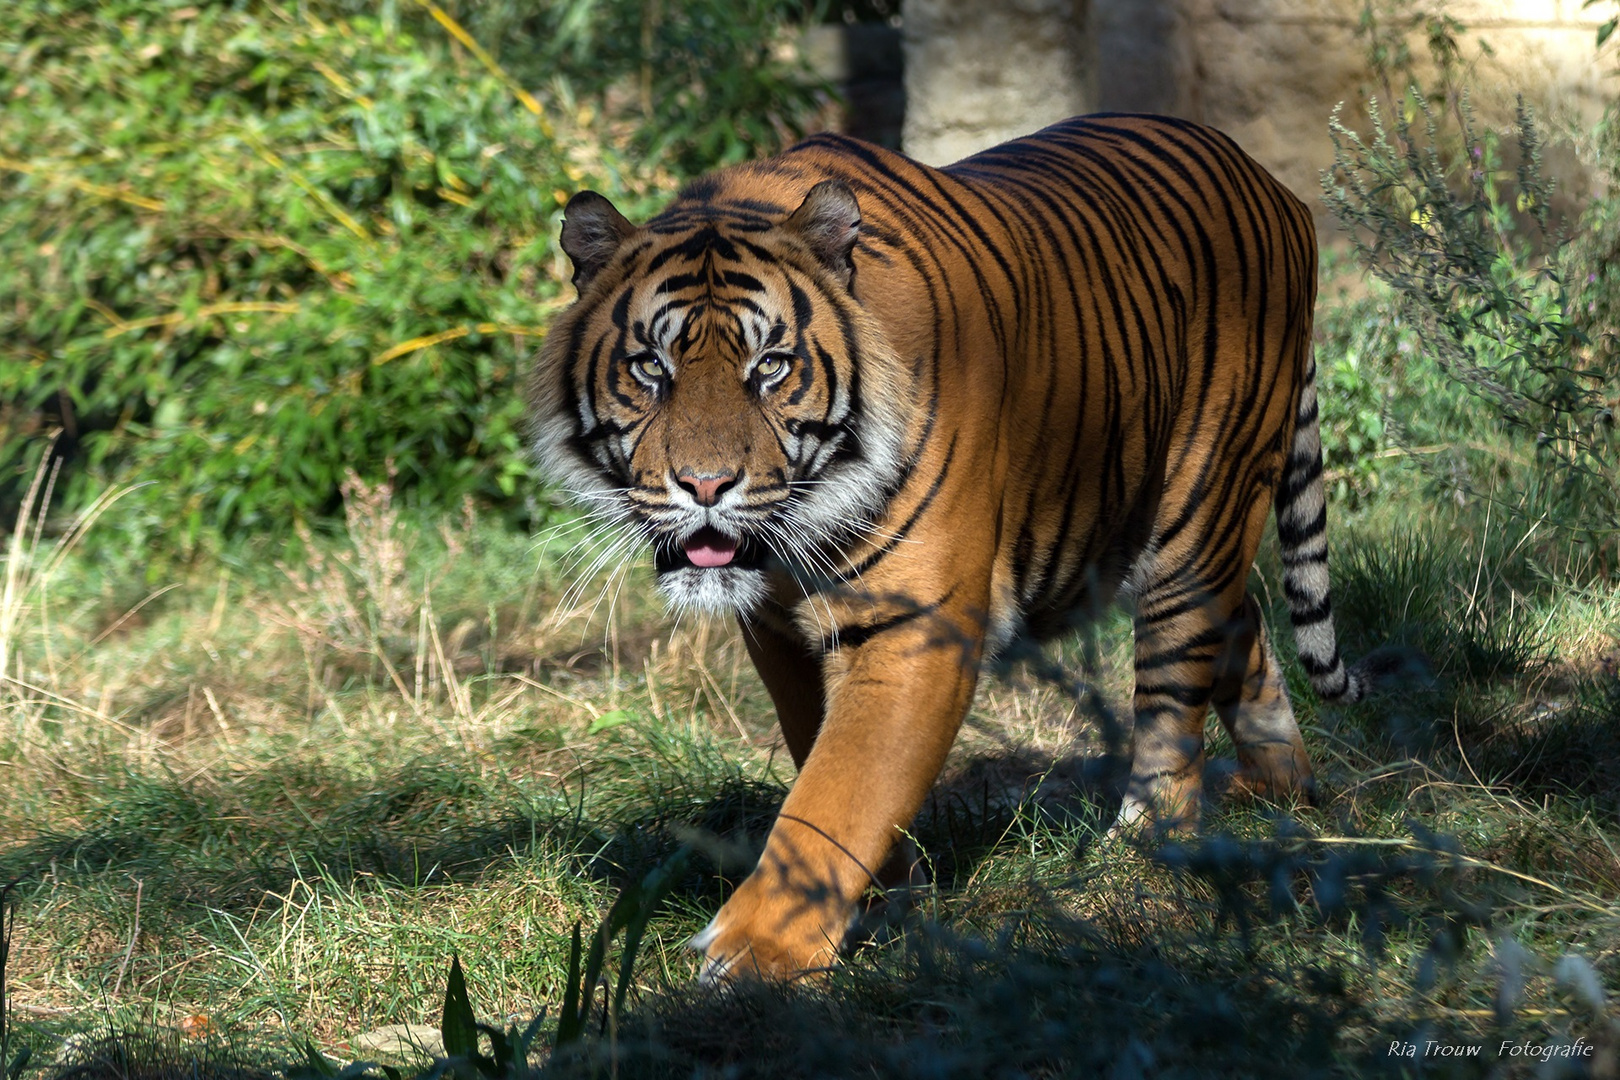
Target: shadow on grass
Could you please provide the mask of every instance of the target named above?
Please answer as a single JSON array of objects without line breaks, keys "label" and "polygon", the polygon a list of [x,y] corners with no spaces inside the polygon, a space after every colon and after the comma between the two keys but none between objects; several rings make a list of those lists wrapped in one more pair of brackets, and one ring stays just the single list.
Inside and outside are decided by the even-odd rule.
[{"label": "shadow on grass", "polygon": [[[1464,783],[1482,783],[1538,805],[1545,799],[1574,801],[1609,822],[1620,821],[1620,671],[1582,669],[1558,654],[1558,638],[1549,631],[1567,587],[1538,569],[1511,532],[1487,532],[1474,548],[1431,522],[1428,532],[1406,527],[1372,537],[1355,536],[1338,548],[1333,571],[1333,603],[1343,655],[1354,659],[1383,649],[1422,659],[1427,673],[1413,663],[1394,687],[1352,710],[1334,710],[1317,718],[1330,734],[1377,761],[1417,758]],[[1311,700],[1308,682],[1297,662],[1289,661],[1290,691],[1296,703]],[[1280,595],[1270,607],[1272,626],[1285,627],[1288,613]]]},{"label": "shadow on grass", "polygon": [[[447,757],[414,761],[378,778],[306,761],[287,762],[220,780],[119,772],[109,778],[92,822],[76,832],[40,835],[0,851],[0,881],[133,876],[145,882],[147,901],[177,909],[251,911],[300,877],[346,884],[364,876],[406,889],[477,879],[492,867],[541,849],[571,859],[581,872],[618,884],[628,867],[644,866],[673,851],[677,827],[696,829],[748,850],[766,835],[785,790],[678,747],[653,747],[656,776],[639,776],[633,764],[600,779],[596,762],[570,790],[512,784],[495,770]],[[1446,716],[1467,682],[1533,669],[1541,654],[1526,607],[1480,591],[1466,620],[1443,608],[1461,570],[1435,545],[1400,535],[1391,541],[1350,546],[1339,568],[1336,598],[1352,656],[1372,641],[1412,645],[1429,653],[1441,668],[1440,688],[1384,701],[1337,724],[1341,735],[1366,742],[1371,757],[1427,752],[1441,743],[1435,716]],[[983,856],[1022,822],[1103,825],[1116,805],[1126,737],[1107,707],[1078,674],[1033,653],[1026,659],[1031,677],[1060,686],[1087,706],[1112,753],[1060,760],[1013,747],[975,759],[937,786],[913,829],[941,886],[968,879]],[[1615,791],[1620,775],[1580,748],[1594,739],[1613,746],[1615,729],[1589,708],[1502,737],[1505,776],[1538,792],[1563,783],[1594,795]],[[1295,666],[1296,693],[1310,694]],[[1286,614],[1273,611],[1274,625],[1286,625]]]},{"label": "shadow on grass", "polygon": [[[784,988],[653,987],[615,1026],[545,1064],[557,1076],[1081,1075],[1292,1076],[1395,1073],[1410,1065],[1387,1047],[1427,1039],[1493,1047],[1481,1032],[1541,1038],[1548,1032],[1512,1016],[1466,1026],[1455,1011],[1430,1007],[1465,938],[1491,925],[1492,903],[1454,890],[1442,842],[1415,854],[1323,853],[1296,834],[1260,842],[1213,836],[1194,846],[1161,849],[1159,859],[1196,883],[1207,920],[1155,909],[1139,894],[1117,896],[1114,921],[1078,919],[1037,882],[1017,911],[939,924],[913,916],[904,934],[815,984]],[[369,781],[298,764],[220,785],[124,775],[106,801],[106,820],[72,835],[40,836],[0,854],[0,880],[142,876],[151,902],[186,910],[255,911],[295,876],[347,883],[365,876],[407,890],[472,880],[531,852],[561,855],[582,873],[618,886],[664,860],[690,829],[736,848],[758,850],[786,790],[706,763],[627,783],[605,795],[522,789],[455,760],[424,760]],[[1443,756],[1455,708],[1492,682],[1537,669],[1544,653],[1515,607],[1484,596],[1466,622],[1443,610],[1394,605],[1394,598],[1447,596],[1450,571],[1415,544],[1363,560],[1341,576],[1348,654],[1393,639],[1433,655],[1442,673],[1437,685],[1326,718],[1338,738],[1359,740],[1375,761],[1407,754]],[[1118,804],[1119,754],[1063,758],[1009,747],[968,761],[937,786],[913,828],[941,890],[962,889],[991,854],[1038,831],[1079,860]],[[1516,791],[1603,800],[1620,788],[1617,695],[1598,685],[1518,725],[1464,729],[1486,753],[1474,763]],[[55,1075],[247,1079],[258,1074],[134,1037],[100,1057],[106,1069]],[[1420,969],[1413,1001],[1391,1005],[1367,979],[1384,937],[1408,934]],[[711,911],[723,898],[716,874],[694,867],[676,887],[694,906]],[[1324,931],[1361,941],[1369,962],[1318,951]],[[1452,1075],[1483,1075],[1502,1064],[1489,1054],[1455,1065]],[[1306,938],[1290,951],[1271,939]]]},{"label": "shadow on grass", "polygon": [[[0,879],[24,886],[32,882],[142,881],[147,913],[163,911],[180,924],[215,910],[235,915],[261,910],[298,879],[348,886],[364,878],[396,888],[415,889],[476,881],[493,869],[534,854],[565,861],[577,872],[617,886],[670,854],[687,834],[700,833],[734,856],[722,870],[735,880],[746,874],[779,810],[786,788],[737,774],[697,775],[613,795],[610,806],[594,807],[562,790],[536,796],[509,785],[496,785],[454,761],[420,760],[381,780],[364,781],[304,765],[245,776],[228,787],[127,773],[103,798],[103,820],[75,833],[43,833],[0,852]],[[1101,761],[1076,758],[1055,764],[1027,751],[978,758],[934,791],[914,830],[942,884],[967,877],[1020,817],[1051,824],[1101,820],[1107,801],[1118,797]],[[721,901],[713,871],[692,869],[681,890],[712,906]]]},{"label": "shadow on grass", "polygon": [[[1255,949],[1249,930],[1258,923],[1360,922],[1381,928],[1366,937],[1370,953],[1381,950],[1383,936],[1414,926],[1431,939],[1428,952],[1440,966],[1454,958],[1464,925],[1488,918],[1488,909],[1460,898],[1444,840],[1401,854],[1378,849],[1347,853],[1312,849],[1303,833],[1286,829],[1273,839],[1243,842],[1224,836],[1160,849],[1155,859],[1213,890],[1220,917],[1208,924],[1159,918],[1148,937],[1108,932],[1108,921],[1078,918],[1051,900],[1002,916],[991,930],[970,932],[914,917],[902,939],[822,978],[788,986],[656,986],[642,993],[629,1012],[528,1071],[510,1069],[488,1080],[521,1080],[526,1076],[686,1077],[930,1076],[948,1078],[1055,1076],[1324,1076],[1398,1070],[1386,1046],[1422,1038],[1487,1048],[1499,1034],[1519,1038],[1523,1026],[1509,1014],[1489,1037],[1371,1000],[1356,965],[1334,957]],[[55,1080],[258,1080],[279,1051],[283,1064],[297,1062],[291,1047],[259,1047],[244,1055],[214,1044],[182,1044],[160,1034],[124,1031],[78,1046],[47,1074]],[[1313,897],[1303,911],[1295,894]],[[1486,1075],[1483,1067],[1451,1075]],[[381,1079],[375,1070],[351,1075]]]},{"label": "shadow on grass", "polygon": [[624,1019],[614,1036],[552,1061],[548,1073],[559,1076],[926,1076],[951,1077],[1200,1075],[1205,1076],[1324,1075],[1332,1065],[1337,1032],[1356,1011],[1329,974],[1228,969],[1154,945],[1133,951],[1110,948],[1089,926],[1051,913],[1034,913],[990,939],[960,938],[934,924],[917,926],[875,966],[839,972],[826,985],[793,987],[744,986],[715,992],[691,986],[662,991]]},{"label": "shadow on grass", "polygon": [[126,1030],[111,1032],[75,1045],[48,1074],[54,1080],[276,1080],[275,1057],[263,1048],[253,1051],[215,1040],[185,1042],[169,1030]]},{"label": "shadow on grass", "polygon": [[[763,829],[781,802],[782,789],[734,777],[718,782],[699,806],[648,805],[639,815],[595,814],[559,793],[545,801],[530,800],[517,790],[496,791],[453,761],[420,761],[381,782],[268,773],[243,780],[226,798],[215,788],[172,778],[126,777],[123,789],[107,794],[104,821],[78,832],[41,834],[0,853],[0,881],[28,882],[134,878],[142,880],[148,909],[239,914],[261,908],[296,879],[324,880],[344,887],[364,878],[407,890],[475,881],[493,868],[535,852],[572,862],[579,871],[617,884],[624,871],[673,850],[672,825],[685,822],[721,834]],[[291,813],[281,795],[296,783],[304,796]]]},{"label": "shadow on grass", "polygon": [[1546,800],[1573,800],[1609,824],[1620,822],[1620,679],[1606,675],[1598,680],[1582,681],[1512,721],[1477,725],[1470,735],[1480,748],[1474,756],[1475,768],[1529,803],[1541,804]]},{"label": "shadow on grass", "polygon": [[[1134,923],[1148,932],[1122,932],[1133,904],[1148,907],[1165,898],[1119,890],[1112,917],[1080,917],[1052,895],[1002,916],[988,932],[914,918],[903,938],[867,958],[796,986],[658,987],[610,1029],[605,1020],[595,1039],[551,1058],[542,1074],[565,1077],[605,1076],[1278,1077],[1411,1074],[1408,1047],[1445,1046],[1463,1054],[1418,1070],[1459,1077],[1518,1075],[1502,1046],[1569,1046],[1575,1037],[1613,1047],[1620,1029],[1598,1013],[1572,1013],[1562,1030],[1515,1008],[1499,989],[1496,1010],[1471,1013],[1445,1006],[1474,972],[1463,971],[1469,934],[1490,928],[1497,905],[1449,839],[1421,831],[1404,846],[1320,844],[1305,830],[1284,820],[1273,838],[1243,841],[1223,834],[1160,847],[1150,857],[1191,889]],[[1395,941],[1417,966],[1410,996],[1403,1000],[1376,974]],[[1360,954],[1319,949],[1329,928],[1339,939],[1360,937]]]}]

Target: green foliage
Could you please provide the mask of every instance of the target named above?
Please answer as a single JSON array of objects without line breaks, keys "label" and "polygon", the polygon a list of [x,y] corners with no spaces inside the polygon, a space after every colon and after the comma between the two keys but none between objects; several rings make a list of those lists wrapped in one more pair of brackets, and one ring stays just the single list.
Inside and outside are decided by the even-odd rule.
[{"label": "green foliage", "polygon": [[1524,593],[1534,586],[1533,576],[1522,563],[1519,534],[1498,527],[1481,529],[1472,543],[1458,528],[1442,544],[1434,533],[1399,525],[1378,536],[1375,544],[1356,537],[1336,546],[1334,608],[1350,626],[1351,652],[1363,653],[1382,644],[1412,647],[1428,658],[1442,676],[1482,683],[1542,671],[1553,654],[1532,609],[1524,603]]},{"label": "green foliage", "polygon": [[[513,1023],[504,1030],[477,1022],[458,957],[453,956],[441,1016],[441,1035],[446,1057],[417,1075],[425,1079],[449,1074],[463,1080],[512,1080],[533,1075],[530,1058],[544,1021],[543,1012],[521,1030]],[[399,1080],[400,1073],[386,1066],[377,1066],[388,1080]],[[491,1055],[482,1054],[479,1043],[481,1033],[490,1039]]]},{"label": "green foliage", "polygon": [[1388,448],[1384,416],[1388,407],[1389,367],[1386,351],[1388,323],[1381,305],[1373,300],[1327,306],[1317,314],[1317,382],[1326,481],[1329,498],[1352,507],[1377,492],[1382,482],[1380,454]]},{"label": "green foliage", "polygon": [[[1465,57],[1460,43],[1467,27],[1441,4],[1425,0],[1364,0],[1355,32],[1362,40],[1368,69],[1377,82],[1385,102],[1401,100],[1409,89],[1426,81],[1420,73],[1425,63],[1438,73],[1442,87],[1456,86],[1466,81],[1471,65]],[[1476,44],[1481,56],[1490,56],[1494,51],[1482,40]],[[1414,39],[1422,41],[1423,51],[1413,51]]]},{"label": "green foliage", "polygon": [[368,1061],[358,1061],[342,1066],[328,1058],[310,1042],[303,1043],[304,1061],[284,1069],[287,1080],[361,1080],[378,1074],[386,1080],[400,1080],[403,1074],[397,1068]]},{"label": "green foliage", "polygon": [[785,45],[788,20],[817,17],[825,4],[796,0],[566,0],[540,5],[502,2],[465,5],[469,24],[485,40],[504,42],[501,61],[534,85],[551,83],[566,95],[592,101],[610,117],[625,121],[628,145],[638,160],[658,162],[687,176],[778,149],[805,133],[811,120],[827,103],[827,91]]},{"label": "green foliage", "polygon": [[[1616,409],[1620,409],[1620,321],[1620,197],[1610,194],[1592,200],[1583,216],[1580,229],[1561,253],[1563,271],[1572,291],[1571,319],[1586,341],[1590,366],[1600,373],[1607,397],[1600,403],[1598,416],[1612,431]],[[1613,194],[1620,179],[1620,109],[1611,106],[1593,136],[1588,157],[1607,191]]]},{"label": "green foliage", "polygon": [[[1620,24],[1620,17],[1612,16],[1601,23],[1596,32],[1596,45],[1600,48],[1608,41]],[[1596,5],[1613,6],[1614,0],[1584,0],[1583,9],[1592,7]]]},{"label": "green foliage", "polygon": [[1521,103],[1511,143],[1477,126],[1466,93],[1458,88],[1454,26],[1435,29],[1429,44],[1441,71],[1442,92],[1431,96],[1419,90],[1367,103],[1371,132],[1364,136],[1334,118],[1335,165],[1323,177],[1325,198],[1369,272],[1390,289],[1388,308],[1415,346],[1411,362],[1427,369],[1440,393],[1410,400],[1400,411],[1402,442],[1437,441],[1439,452],[1423,458],[1437,477],[1456,489],[1500,499],[1508,511],[1522,518],[1561,526],[1600,548],[1611,548],[1620,520],[1620,445],[1614,440],[1613,396],[1620,391],[1620,369],[1589,349],[1565,252],[1549,221],[1550,184],[1541,173],[1541,136],[1529,109]]},{"label": "green foliage", "polygon": [[[604,1003],[604,1025],[614,1023],[622,1015],[640,945],[654,911],[686,872],[690,852],[684,846],[639,880],[626,884],[591,940],[588,955],[583,949],[580,923],[573,924],[564,995],[552,1046],[555,1051],[581,1042],[586,1035],[594,998],[601,979],[607,945],[622,931],[625,935],[616,986]],[[440,1032],[445,1056],[412,1076],[414,1080],[432,1080],[447,1075],[463,1080],[517,1080],[536,1074],[531,1062],[545,1019],[544,1010],[521,1029],[514,1023],[503,1029],[477,1021],[459,957],[453,955],[441,1011]],[[286,1070],[289,1080],[400,1080],[404,1074],[396,1068],[362,1060],[341,1068],[306,1041],[303,1048],[306,1060]],[[491,1053],[482,1053],[480,1037],[488,1037]]]},{"label": "green foliage", "polygon": [[689,849],[682,848],[642,878],[623,889],[592,939],[583,970],[579,966],[581,943],[579,923],[574,925],[564,1005],[559,1018],[556,1042],[558,1048],[579,1040],[586,1030],[608,943],[621,931],[625,934],[618,979],[610,1002],[606,1003],[605,1022],[615,1022],[622,1013],[639,947],[653,912],[681,877],[689,860]]},{"label": "green foliage", "polygon": [[477,1024],[458,957],[453,955],[451,967],[447,979],[446,992],[441,1014],[441,1038],[447,1055],[477,1058],[478,1054],[478,1035]]},{"label": "green foliage", "polygon": [[[1155,861],[1205,882],[1217,898],[1219,922],[1235,924],[1249,948],[1255,923],[1277,922],[1310,907],[1316,917],[1359,925],[1363,947],[1373,959],[1383,953],[1393,932],[1423,923],[1429,939],[1419,967],[1457,959],[1469,926],[1489,927],[1492,910],[1488,900],[1463,892],[1471,884],[1460,871],[1474,861],[1461,854],[1455,839],[1434,833],[1412,821],[1413,840],[1395,845],[1356,842],[1355,837],[1336,837],[1323,845],[1301,824],[1283,817],[1277,824],[1276,835],[1256,840],[1217,834],[1192,843],[1172,843],[1151,854]],[[1300,903],[1300,881],[1310,884],[1307,904]],[[1413,892],[1424,898],[1412,904]]]},{"label": "green foliage", "polygon": [[557,291],[548,263],[550,234],[568,151],[544,117],[532,114],[497,75],[473,64],[457,68],[377,18],[332,18],[316,4],[284,9],[31,0],[11,10],[1,64],[0,191],[0,332],[9,346],[0,366],[0,469],[14,475],[42,426],[61,424],[84,458],[66,487],[73,507],[107,484],[153,481],[123,507],[194,540],[204,529],[274,529],[332,507],[345,469],[378,478],[391,460],[419,502],[451,505],[465,496],[510,500],[527,476],[513,376]]}]

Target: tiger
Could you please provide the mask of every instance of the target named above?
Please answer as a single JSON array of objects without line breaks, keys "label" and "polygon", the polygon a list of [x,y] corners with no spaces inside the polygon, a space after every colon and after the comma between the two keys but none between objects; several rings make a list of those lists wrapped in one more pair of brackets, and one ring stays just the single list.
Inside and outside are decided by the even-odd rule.
[{"label": "tiger", "polygon": [[1212,706],[1237,751],[1233,789],[1276,800],[1313,798],[1314,775],[1248,575],[1273,508],[1298,657],[1321,699],[1354,703],[1368,692],[1375,672],[1340,658],[1330,602],[1323,472],[1312,338],[1318,248],[1308,208],[1220,131],[1175,118],[1105,113],[1070,119],[938,169],[843,134],[817,134],[772,157],[732,166],[693,181],[639,228],[600,194],[583,190],[566,203],[560,239],[578,296],[552,323],[524,384],[538,461],[598,519],[651,548],[657,584],[673,607],[735,617],[798,772],[754,867],[695,939],[703,981],[792,978],[834,964],[864,890],[904,874],[897,845],[942,769],[987,664],[1012,646],[1059,636],[1119,597],[1132,600],[1135,677],[1130,759],[1115,830],[1195,828],[1202,799],[1205,721]]}]

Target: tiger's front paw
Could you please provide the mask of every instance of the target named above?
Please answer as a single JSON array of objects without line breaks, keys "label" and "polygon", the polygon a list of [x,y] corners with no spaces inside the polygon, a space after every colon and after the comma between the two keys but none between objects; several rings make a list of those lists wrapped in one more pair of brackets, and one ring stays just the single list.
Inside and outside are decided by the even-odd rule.
[{"label": "tiger's front paw", "polygon": [[689,946],[705,953],[698,980],[705,984],[747,979],[782,981],[825,970],[835,961],[849,921],[847,905],[815,902],[815,898],[762,885],[757,874],[746,879],[706,928],[690,940]]}]

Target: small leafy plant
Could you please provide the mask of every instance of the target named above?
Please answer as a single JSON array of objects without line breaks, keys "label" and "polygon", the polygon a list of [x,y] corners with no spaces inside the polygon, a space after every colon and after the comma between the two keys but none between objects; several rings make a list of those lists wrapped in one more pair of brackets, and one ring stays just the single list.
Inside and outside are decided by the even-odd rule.
[{"label": "small leafy plant", "polygon": [[[441,1035],[446,1054],[446,1070],[466,1080],[486,1077],[490,1080],[506,1080],[528,1075],[530,1050],[538,1038],[545,1017],[543,1011],[520,1031],[514,1024],[503,1030],[476,1021],[458,957],[453,956],[441,1019]],[[491,1055],[482,1054],[479,1043],[480,1034],[487,1035],[491,1046]]]},{"label": "small leafy plant", "polygon": [[555,1042],[558,1048],[580,1040],[586,1031],[608,943],[622,931],[625,935],[617,980],[610,1000],[604,1000],[604,1025],[616,1022],[622,1011],[640,944],[653,912],[685,870],[689,857],[688,849],[683,848],[636,883],[625,887],[593,937],[581,972],[580,967],[582,941],[579,923],[573,929],[567,985]]},{"label": "small leafy plant", "polygon": [[[623,1010],[640,945],[652,915],[687,868],[691,852],[685,846],[640,879],[625,886],[585,949],[579,922],[574,925],[563,1001],[552,1043],[553,1052],[581,1042],[587,1034],[608,947],[620,933],[624,934],[617,979],[609,995],[604,985],[602,1026],[614,1025]],[[540,1040],[546,1016],[544,1010],[521,1029],[514,1023],[503,1029],[477,1021],[459,957],[452,956],[439,1027],[445,1054],[426,1069],[412,1075],[411,1080],[434,1080],[449,1075],[461,1080],[524,1080],[536,1072],[529,1061]],[[341,1067],[306,1042],[304,1061],[287,1069],[288,1080],[358,1080],[379,1075],[387,1080],[404,1080],[405,1073],[393,1066],[363,1060]],[[490,1049],[486,1054],[481,1041],[487,1038]]]}]

